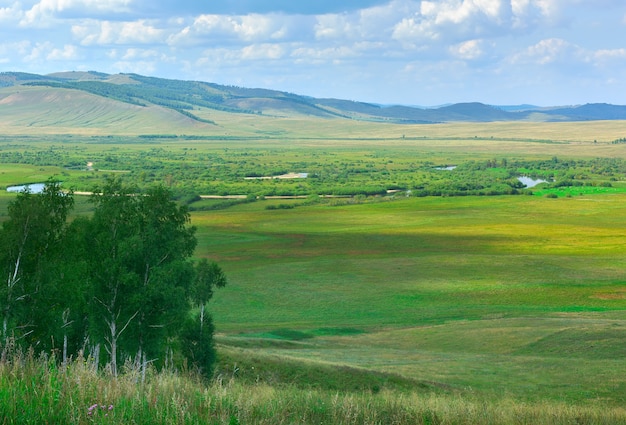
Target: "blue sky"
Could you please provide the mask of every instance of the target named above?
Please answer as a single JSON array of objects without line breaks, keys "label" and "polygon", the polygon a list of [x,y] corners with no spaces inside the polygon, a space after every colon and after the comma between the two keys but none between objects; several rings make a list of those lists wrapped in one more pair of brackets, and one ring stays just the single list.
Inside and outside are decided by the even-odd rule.
[{"label": "blue sky", "polygon": [[264,87],[318,97],[331,97],[388,104],[427,105],[472,101],[503,105],[527,103],[545,106],[603,102],[626,105],[626,1],[618,0],[207,0],[0,0],[0,71],[23,71],[43,74],[71,70],[93,70],[109,73],[130,72],[166,78],[197,80],[250,87]]}]

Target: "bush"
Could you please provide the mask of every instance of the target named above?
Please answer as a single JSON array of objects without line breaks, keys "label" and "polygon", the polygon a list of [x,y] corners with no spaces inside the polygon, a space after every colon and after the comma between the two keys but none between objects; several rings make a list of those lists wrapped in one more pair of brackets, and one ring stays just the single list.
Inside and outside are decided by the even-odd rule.
[{"label": "bush", "polygon": [[214,329],[214,325],[211,316],[205,314],[202,326],[201,325],[200,314],[195,314],[186,321],[181,331],[180,336],[183,354],[188,361],[190,366],[206,378],[211,378],[216,359],[216,352],[213,339]]}]

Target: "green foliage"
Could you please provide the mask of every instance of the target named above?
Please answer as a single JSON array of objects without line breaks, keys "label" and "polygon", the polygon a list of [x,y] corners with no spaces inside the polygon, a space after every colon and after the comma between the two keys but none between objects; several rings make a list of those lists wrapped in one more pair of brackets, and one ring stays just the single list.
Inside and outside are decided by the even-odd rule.
[{"label": "green foliage", "polygon": [[195,272],[190,291],[190,298],[195,307],[199,307],[199,311],[185,321],[180,335],[183,352],[190,364],[206,377],[211,377],[216,356],[213,341],[214,326],[211,316],[205,313],[205,309],[208,302],[212,297],[214,288],[221,288],[227,285],[226,277],[220,267],[214,262],[210,262],[205,258],[201,258],[195,267]]},{"label": "green foliage", "polygon": [[193,316],[187,318],[180,332],[182,351],[189,365],[207,379],[212,377],[217,355],[213,340],[214,326],[212,319],[209,315],[194,312]]},{"label": "green foliage", "polygon": [[[19,194],[15,200],[8,205],[8,220],[4,222],[0,234],[0,271],[7,284],[2,286],[0,297],[3,313],[2,338],[14,337],[26,345],[35,344],[49,349],[54,342],[49,336],[60,336],[62,327],[69,333],[72,320],[70,300],[65,293],[65,272],[69,271],[65,263],[67,248],[65,244],[66,219],[73,205],[73,197],[61,191],[58,181],[49,180],[41,195],[31,194],[27,189]],[[78,302],[74,306],[79,313],[83,307]],[[74,281],[67,286],[72,289],[80,290],[80,286],[73,289]],[[59,343],[64,338],[57,338]]]},{"label": "green foliage", "polygon": [[[202,303],[202,312],[216,287],[225,287],[226,279],[218,265],[203,259],[197,266],[190,260],[196,245],[195,228],[189,225],[190,218],[186,208],[171,201],[171,193],[162,187],[153,188],[140,195],[117,180],[110,180],[91,197],[94,208],[93,215],[76,218],[70,225],[65,224],[74,201],[71,193],[62,192],[57,182],[48,181],[41,196],[22,191],[8,207],[8,220],[4,222],[0,237],[2,248],[0,262],[3,276],[9,276],[0,298],[3,314],[2,340],[14,338],[24,347],[35,347],[38,352],[49,352],[62,346],[63,361],[86,347],[98,357],[98,346],[103,345],[110,357],[101,359],[109,363],[113,374],[117,374],[119,362],[130,357],[163,364],[196,304]],[[209,370],[214,357],[212,344],[213,326],[209,318],[193,355],[197,358],[205,349],[208,354],[202,366]]]},{"label": "green foliage", "polygon": [[195,267],[195,276],[192,284],[191,293],[191,299],[199,306],[205,305],[212,298],[214,288],[221,288],[227,285],[226,276],[216,262],[210,262],[205,258],[201,258]]},{"label": "green foliage", "polygon": [[[575,158],[546,155],[528,158],[518,156],[510,157],[503,151],[497,156],[482,154],[466,155],[459,153],[445,158],[458,166],[453,169],[441,169],[435,142],[433,148],[393,143],[381,148],[368,146],[367,141],[355,140],[343,141],[337,147],[320,149],[306,145],[306,141],[297,141],[294,147],[242,137],[217,141],[212,135],[207,137],[166,134],[152,134],[134,137],[95,136],[73,141],[51,136],[49,142],[18,143],[9,139],[0,151],[0,163],[23,164],[45,167],[65,167],[64,186],[86,191],[114,176],[143,190],[156,185],[164,185],[192,210],[204,210],[230,207],[246,201],[239,199],[224,199],[222,204],[210,204],[198,199],[200,195],[257,197],[330,195],[335,196],[386,196],[400,192],[412,196],[486,196],[530,193],[516,178],[521,175],[548,180],[546,185],[595,186],[616,185],[626,174],[626,162],[621,158],[603,157]],[[307,173],[307,178],[276,178],[285,172]],[[57,173],[63,172],[63,168],[55,168]],[[87,163],[93,163],[91,169],[87,169]]]},{"label": "green foliage", "polygon": [[289,204],[281,203],[277,205],[267,205],[265,208],[268,210],[273,210],[288,209],[292,209],[296,207],[297,206],[293,204]]}]

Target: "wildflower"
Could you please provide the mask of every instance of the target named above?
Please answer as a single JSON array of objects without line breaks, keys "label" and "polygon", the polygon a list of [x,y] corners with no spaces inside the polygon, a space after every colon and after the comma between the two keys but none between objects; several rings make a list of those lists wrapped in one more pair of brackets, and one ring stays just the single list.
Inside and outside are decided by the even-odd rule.
[{"label": "wildflower", "polygon": [[93,417],[99,409],[100,410],[104,413],[105,411],[104,416],[108,416],[108,412],[109,412],[113,411],[114,407],[112,404],[107,405],[105,404],[99,405],[101,404],[96,403],[88,407],[88,410],[87,415]]},{"label": "wildflower", "polygon": [[94,404],[88,408],[88,416],[92,416],[95,410],[98,406],[98,404]]}]

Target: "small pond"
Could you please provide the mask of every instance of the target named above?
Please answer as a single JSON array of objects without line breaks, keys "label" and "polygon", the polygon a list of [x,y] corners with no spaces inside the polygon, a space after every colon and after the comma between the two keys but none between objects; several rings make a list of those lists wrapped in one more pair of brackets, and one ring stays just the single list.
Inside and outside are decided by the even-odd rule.
[{"label": "small pond", "polygon": [[8,186],[6,190],[9,192],[22,192],[27,186],[31,192],[29,193],[38,194],[42,193],[45,186],[45,183],[33,183],[31,184],[22,185],[14,186]]},{"label": "small pond", "polygon": [[530,188],[534,187],[539,184],[547,182],[547,180],[539,179],[533,179],[529,177],[525,176],[521,176],[517,178],[521,183],[525,185],[526,188]]}]

